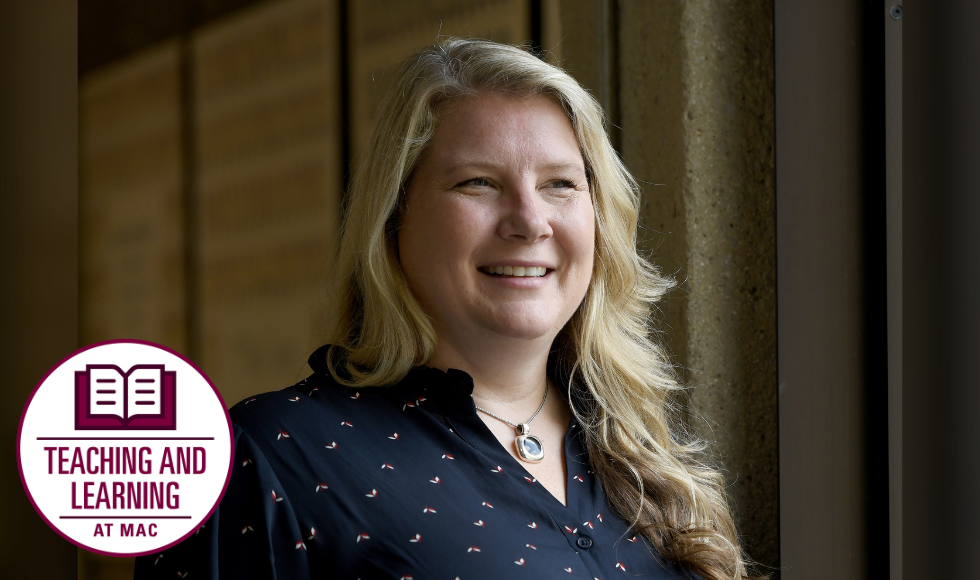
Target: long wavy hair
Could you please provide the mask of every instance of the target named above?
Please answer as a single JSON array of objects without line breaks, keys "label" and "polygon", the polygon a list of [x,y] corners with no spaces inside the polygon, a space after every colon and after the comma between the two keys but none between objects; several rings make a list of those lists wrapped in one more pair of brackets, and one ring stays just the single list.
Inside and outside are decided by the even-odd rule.
[{"label": "long wavy hair", "polygon": [[351,386],[377,386],[398,383],[412,367],[426,363],[435,352],[437,337],[427,317],[410,290],[398,261],[397,238],[406,184],[437,127],[440,107],[453,99],[483,93],[523,97],[543,94],[556,100],[567,113],[583,156],[596,218],[595,260],[591,282],[582,303],[556,339],[548,363],[552,380],[567,387],[568,400],[584,431],[591,462],[613,508],[664,557],[711,580],[749,578],[720,473],[700,460],[705,447],[686,430],[672,394],[681,388],[665,351],[660,345],[652,322],[653,306],[673,284],[637,252],[636,234],[639,209],[639,188],[609,143],[603,112],[596,100],[569,75],[520,48],[479,40],[445,38],[404,61],[382,100],[366,153],[354,170],[334,278],[332,348],[326,361],[335,380]]}]

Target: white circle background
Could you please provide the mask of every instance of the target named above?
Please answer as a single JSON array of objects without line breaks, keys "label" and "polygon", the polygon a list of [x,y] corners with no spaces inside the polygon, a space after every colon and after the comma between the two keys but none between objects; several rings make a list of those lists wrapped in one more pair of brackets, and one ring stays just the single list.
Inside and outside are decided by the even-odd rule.
[{"label": "white circle background", "polygon": [[[220,500],[229,477],[233,450],[231,427],[224,404],[204,376],[179,356],[147,343],[115,342],[96,346],[75,354],[51,372],[37,388],[24,413],[19,434],[19,460],[22,478],[34,504],[51,526],[72,542],[90,551],[115,556],[133,556],[156,552],[197,531]],[[176,430],[74,430],[75,371],[84,371],[87,364],[114,364],[125,372],[135,364],[163,364],[166,371],[176,371]],[[90,491],[96,492],[100,482],[178,482],[179,509],[72,509],[72,483],[76,484],[76,504],[82,504],[83,482],[95,482]],[[63,475],[58,473],[58,453],[54,452],[53,473],[49,474],[47,447],[69,447],[67,469],[75,447],[94,447],[151,447],[151,474],[85,474]],[[176,447],[205,447],[206,467],[204,474],[170,474],[170,470],[160,473],[163,447],[170,447],[176,465]],[[213,437],[213,440],[62,440],[38,440],[38,437]],[[134,532],[141,523],[145,529],[156,523],[156,536],[121,537],[121,524],[133,524]],[[65,519],[60,516],[142,516],[138,519]],[[111,535],[95,536],[96,524],[102,524],[103,532],[111,522]],[[144,516],[192,516],[188,519],[152,519]],[[109,483],[110,502],[113,486]]]}]

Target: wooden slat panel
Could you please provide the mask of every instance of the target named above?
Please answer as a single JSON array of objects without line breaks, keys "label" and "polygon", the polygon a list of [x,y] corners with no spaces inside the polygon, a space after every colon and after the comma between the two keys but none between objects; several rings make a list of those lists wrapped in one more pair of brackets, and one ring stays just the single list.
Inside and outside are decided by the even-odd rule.
[{"label": "wooden slat panel", "polygon": [[193,53],[200,271],[199,300],[202,366],[218,386],[229,406],[252,393],[282,388],[308,371],[304,361],[318,342],[314,335],[324,284],[335,252],[341,194],[339,9],[335,0],[296,0],[263,4],[198,32],[193,39]]},{"label": "wooden slat panel", "polygon": [[172,41],[84,78],[79,87],[80,147],[81,344],[116,338],[137,338],[158,342],[183,352],[186,346],[184,283],[184,211],[183,206],[180,101],[180,45]]}]

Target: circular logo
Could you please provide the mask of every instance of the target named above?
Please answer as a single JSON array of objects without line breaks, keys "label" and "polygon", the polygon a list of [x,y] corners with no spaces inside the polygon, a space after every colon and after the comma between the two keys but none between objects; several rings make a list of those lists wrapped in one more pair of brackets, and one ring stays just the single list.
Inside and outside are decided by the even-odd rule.
[{"label": "circular logo", "polygon": [[18,432],[18,465],[23,485],[36,510],[49,525],[69,541],[89,551],[112,556],[140,556],[168,548],[199,530],[219,503],[230,478],[234,444],[230,419],[218,392],[199,369],[176,352],[150,342],[129,340],[100,343],[77,351],[53,367],[34,389],[23,411]]}]

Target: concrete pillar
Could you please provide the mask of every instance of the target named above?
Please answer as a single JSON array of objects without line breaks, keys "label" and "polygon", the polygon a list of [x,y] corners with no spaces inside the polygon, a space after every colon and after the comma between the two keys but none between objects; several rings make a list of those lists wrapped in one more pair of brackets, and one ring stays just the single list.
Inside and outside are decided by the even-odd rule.
[{"label": "concrete pillar", "polygon": [[[716,460],[723,465],[748,554],[766,567],[779,565],[779,526],[777,366],[776,349],[773,21],[772,3],[758,0],[736,3],[708,0],[679,3],[672,0],[599,0],[562,3],[562,27],[565,38],[581,39],[578,50],[566,41],[563,54],[564,65],[603,100],[616,126],[613,137],[626,163],[644,189],[641,239],[657,264],[681,283],[663,306],[663,329],[684,381],[693,388],[687,399],[691,425],[713,444]],[[588,48],[602,42],[602,22],[611,22],[613,33],[605,36],[607,46]]]},{"label": "concrete pillar", "polygon": [[687,365],[690,370],[692,425],[708,439],[716,439],[748,551],[764,565],[778,565],[778,413],[777,390],[775,196],[772,2],[738,2],[705,1],[685,3],[682,16],[684,107],[683,111],[685,171],[683,183],[687,249],[688,301],[684,317],[687,336]]}]

